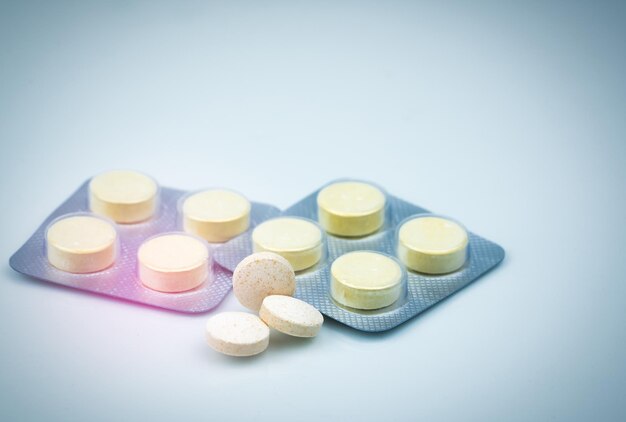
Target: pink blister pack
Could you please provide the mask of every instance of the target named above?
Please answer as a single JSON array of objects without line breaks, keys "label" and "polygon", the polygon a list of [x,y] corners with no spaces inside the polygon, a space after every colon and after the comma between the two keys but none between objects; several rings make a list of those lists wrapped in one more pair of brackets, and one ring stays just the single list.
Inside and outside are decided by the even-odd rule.
[{"label": "pink blister pack", "polygon": [[[87,273],[73,273],[60,270],[51,264],[46,253],[46,232],[52,223],[67,215],[87,215],[91,213],[89,201],[89,179],[79,187],[70,197],[51,213],[28,240],[10,259],[10,266],[16,271],[37,279],[89,292],[164,309],[186,313],[200,313],[209,311],[215,307],[225,298],[232,286],[232,273],[215,262],[212,257],[219,245],[204,241],[209,252],[208,273],[205,280],[197,287],[187,291],[168,293],[147,288],[138,277],[138,250],[145,241],[160,234],[183,231],[180,202],[188,192],[160,186],[154,215],[146,221],[133,224],[113,224],[117,233],[117,249],[115,262],[104,270]],[[252,230],[259,223],[280,214],[280,210],[272,205],[256,202],[250,202],[250,221],[248,230]]]}]

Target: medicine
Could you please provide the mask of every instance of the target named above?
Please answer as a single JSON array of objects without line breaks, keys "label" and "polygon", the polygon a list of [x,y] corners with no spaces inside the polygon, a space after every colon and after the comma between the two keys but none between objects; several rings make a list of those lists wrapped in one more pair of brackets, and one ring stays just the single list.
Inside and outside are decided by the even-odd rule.
[{"label": "medicine", "polygon": [[117,243],[117,232],[112,224],[100,218],[83,215],[76,215],[63,218],[53,223],[46,232],[46,249],[48,261],[55,267],[63,271],[74,273],[90,273],[103,270],[111,266],[115,262]]},{"label": "medicine", "polygon": [[287,260],[276,254],[269,252],[261,252],[250,255],[241,261],[237,266],[233,274],[233,290],[236,297],[242,305],[256,312],[258,312],[265,297],[272,295],[284,295],[291,296],[295,293],[296,285],[295,274],[293,269]]},{"label": "medicine", "polygon": [[419,272],[430,274],[446,274],[457,270],[463,266],[467,257],[468,235],[466,230],[456,222],[441,217],[431,216],[418,216],[402,224],[398,232],[398,239],[397,250],[398,256],[409,269]]},{"label": "medicine", "polygon": [[95,213],[109,217],[116,222],[125,224],[141,222],[151,218],[155,212],[157,203],[158,185],[154,180],[143,174],[132,171],[112,171],[95,176],[91,180],[89,186],[89,207]]},{"label": "medicine", "polygon": [[397,302],[402,292],[403,273],[399,264],[391,258],[380,253],[365,251],[358,251],[345,254],[336,259],[331,266],[331,297],[340,304],[354,309],[369,310],[383,308]]},{"label": "medicine", "polygon": [[170,293],[190,290],[202,284],[209,277],[209,270],[208,249],[204,242],[187,234],[164,234],[150,239],[143,243],[138,251],[139,278],[146,287],[157,291]]},{"label": "medicine", "polygon": [[224,312],[214,316],[207,321],[206,328],[206,340],[209,346],[215,350],[226,355],[242,357],[255,355],[261,353],[268,347],[269,341],[270,331],[267,325],[258,317],[252,314],[241,312]]},{"label": "medicine", "polygon": [[239,235],[247,230],[250,223],[251,204],[246,198],[239,194],[228,190],[208,190],[193,194],[185,199],[182,208],[184,230],[201,237],[212,243],[223,243]]},{"label": "medicine", "polygon": [[301,300],[289,296],[275,295],[265,297],[258,315],[268,326],[288,335],[299,337],[313,337],[317,335],[324,321],[322,314],[313,306]]},{"label": "medicine", "polygon": [[255,228],[252,234],[253,252],[260,252],[267,251],[276,253],[286,259],[297,272],[312,267],[321,260],[323,246],[321,229],[314,223],[301,218],[281,217],[266,221]]},{"label": "medicine", "polygon": [[379,189],[369,184],[360,182],[337,182],[322,189],[317,195],[318,218],[321,225],[327,232],[337,236],[354,237],[369,235],[381,228],[384,224],[386,199],[384,193]]}]

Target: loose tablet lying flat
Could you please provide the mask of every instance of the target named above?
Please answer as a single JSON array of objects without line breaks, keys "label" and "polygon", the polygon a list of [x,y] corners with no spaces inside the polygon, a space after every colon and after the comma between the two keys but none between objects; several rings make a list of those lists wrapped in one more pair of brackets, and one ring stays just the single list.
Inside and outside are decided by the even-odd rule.
[{"label": "loose tablet lying flat", "polygon": [[265,297],[271,295],[286,295],[291,296],[295,293],[296,283],[294,270],[286,259],[274,253],[268,252],[259,252],[251,255],[247,257],[238,264],[233,274],[233,290],[236,297],[242,305],[256,312],[258,312]]},{"label": "loose tablet lying flat", "polygon": [[61,270],[72,273],[89,273],[103,270],[113,264],[116,256],[117,232],[112,224],[100,218],[83,215],[76,215],[60,219],[52,224],[46,232],[46,249],[48,261],[55,267]]},{"label": "loose tablet lying flat", "polygon": [[316,308],[305,302],[290,296],[276,295],[272,295],[266,297],[263,301],[259,314],[260,318],[270,327],[289,335],[300,337],[313,337],[317,335],[323,323],[323,316]]},{"label": "loose tablet lying flat", "polygon": [[180,292],[192,289],[203,283],[208,277],[209,266],[208,257],[208,249],[204,242],[187,234],[164,234],[152,238],[143,243],[138,250],[139,278],[146,287],[163,292]]},{"label": "loose tablet lying flat", "polygon": [[231,191],[215,189],[199,192],[191,195],[185,199],[182,207],[184,231],[200,236],[210,242],[221,243],[239,235],[249,229],[251,205],[246,198],[239,194]]},{"label": "loose tablet lying flat", "polygon": [[384,224],[386,198],[383,192],[374,186],[363,182],[336,182],[322,189],[317,195],[318,213],[318,219],[323,228],[329,233],[340,236],[353,237],[367,235],[377,231]]},{"label": "loose tablet lying flat", "polygon": [[103,173],[92,178],[89,185],[89,202],[90,208],[93,212],[106,216],[119,223],[136,223],[149,219],[154,213],[156,209],[158,189],[157,183],[151,178],[138,172],[121,170]]},{"label": "loose tablet lying flat", "polygon": [[210,347],[221,353],[232,356],[250,356],[258,354],[264,351],[268,347],[270,331],[267,325],[258,317],[254,315],[242,312],[223,312],[212,317],[207,321],[206,328],[206,340]]},{"label": "loose tablet lying flat", "polygon": [[255,228],[252,234],[253,250],[257,252],[269,251],[282,256],[290,263],[296,272],[314,266],[322,257],[322,232],[316,224],[301,218],[281,217],[266,221]]},{"label": "loose tablet lying flat", "polygon": [[455,271],[463,266],[467,256],[468,234],[462,226],[451,220],[433,216],[418,216],[402,224],[398,232],[398,256],[407,267],[415,271],[430,274],[443,274]]},{"label": "loose tablet lying flat", "polygon": [[401,296],[403,275],[400,265],[393,259],[381,253],[366,251],[358,251],[345,254],[336,259],[331,266],[331,295],[336,302],[355,309],[370,310],[382,308],[393,304]]}]

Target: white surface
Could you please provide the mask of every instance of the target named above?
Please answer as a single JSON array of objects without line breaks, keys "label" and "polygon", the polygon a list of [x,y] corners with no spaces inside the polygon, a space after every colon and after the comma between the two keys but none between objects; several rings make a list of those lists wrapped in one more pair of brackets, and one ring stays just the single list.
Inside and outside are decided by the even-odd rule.
[{"label": "white surface", "polygon": [[[626,420],[625,250],[626,108],[624,3],[562,4],[480,3],[340,2],[320,3],[180,3],[175,7],[152,2],[116,5],[0,3],[0,185],[3,208],[1,252],[5,263],[0,287],[0,420],[259,420],[276,415],[278,396],[282,420],[582,420]],[[233,359],[217,354],[204,343],[204,325],[208,316],[187,316],[124,303],[27,279],[8,269],[8,259],[45,217],[89,176],[113,168],[133,168],[154,176],[162,185],[188,189],[228,186],[254,199],[285,207],[335,177],[372,179],[396,195],[461,221],[467,228],[501,244],[508,253],[502,265],[476,283],[417,318],[384,335],[363,334],[327,320],[318,337],[308,341],[273,334],[268,350],[254,359]],[[216,312],[243,309],[230,294]]]}]

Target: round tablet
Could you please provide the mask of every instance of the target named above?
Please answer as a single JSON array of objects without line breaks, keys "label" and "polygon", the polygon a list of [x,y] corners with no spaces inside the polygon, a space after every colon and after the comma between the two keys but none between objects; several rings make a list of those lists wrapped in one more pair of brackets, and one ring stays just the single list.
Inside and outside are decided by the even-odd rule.
[{"label": "round tablet", "polygon": [[247,257],[238,264],[233,274],[233,290],[236,297],[242,305],[256,312],[258,312],[265,297],[271,295],[286,295],[291,296],[295,293],[296,283],[294,270],[286,259],[276,254],[269,252],[255,253]]},{"label": "round tablet", "polygon": [[210,347],[221,353],[232,356],[250,356],[258,354],[264,351],[268,347],[270,331],[267,325],[257,316],[248,313],[240,312],[223,312],[212,317],[207,321],[206,328],[206,340]]},{"label": "round tablet", "polygon": [[249,227],[251,206],[250,202],[240,194],[226,190],[206,190],[189,196],[184,200],[182,208],[184,230],[201,237],[210,242],[219,243],[224,242],[246,231]]},{"label": "round tablet", "polygon": [[334,235],[352,237],[368,235],[378,230],[384,223],[386,197],[381,190],[369,184],[361,182],[338,182],[325,187],[318,193],[317,200],[319,222],[326,231]]},{"label": "round tablet", "polygon": [[78,215],[63,218],[53,223],[46,232],[46,248],[48,261],[55,267],[61,270],[72,273],[89,273],[103,270],[113,264],[116,256],[117,236],[116,230],[112,224],[100,218],[90,216]]},{"label": "round tablet", "polygon": [[444,218],[432,216],[420,216],[403,223],[398,232],[398,255],[407,267],[415,271],[430,274],[443,274],[455,271],[463,266],[467,258],[468,235],[466,231],[462,226],[455,222]]},{"label": "round tablet", "polygon": [[322,258],[322,232],[316,224],[300,218],[286,217],[281,217],[266,221],[255,228],[252,234],[253,251],[257,252],[268,251],[281,255],[290,263],[295,271],[300,271],[313,266]]},{"label": "round tablet", "polygon": [[268,326],[286,334],[298,337],[313,337],[317,335],[323,323],[323,316],[315,307],[301,300],[289,296],[277,295],[272,295],[266,297],[263,301],[259,314],[260,317]]},{"label": "round tablet", "polygon": [[366,251],[358,251],[345,254],[336,259],[331,266],[331,295],[336,302],[355,309],[369,310],[382,308],[390,305],[397,301],[401,294],[403,274],[400,265],[394,260],[385,255],[379,253]]},{"label": "round tablet", "polygon": [[147,240],[139,247],[138,254],[139,278],[146,287],[163,292],[180,292],[192,289],[200,285],[207,279],[209,272],[208,250],[204,242],[186,234],[164,234]]},{"label": "round tablet", "polygon": [[149,177],[138,172],[121,170],[103,173],[92,178],[89,185],[89,203],[91,211],[106,216],[119,223],[135,223],[149,219],[154,213],[156,209],[158,189],[157,183]]}]

